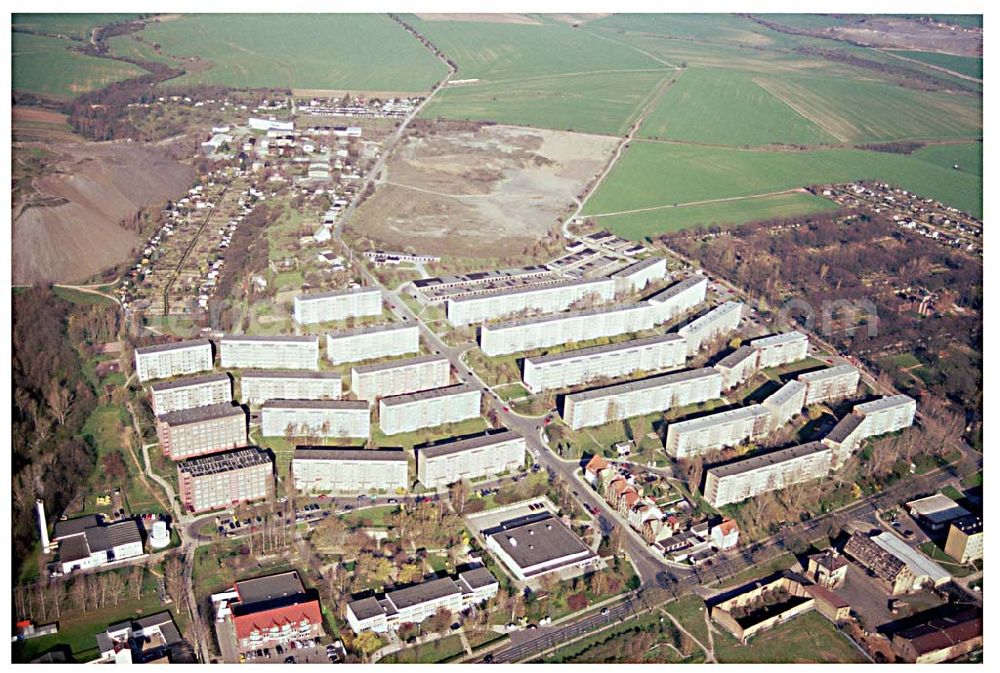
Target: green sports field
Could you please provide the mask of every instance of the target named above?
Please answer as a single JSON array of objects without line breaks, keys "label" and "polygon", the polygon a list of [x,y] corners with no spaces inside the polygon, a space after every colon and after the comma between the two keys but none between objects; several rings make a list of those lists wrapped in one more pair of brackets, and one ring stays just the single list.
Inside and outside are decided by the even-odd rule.
[{"label": "green sports field", "polygon": [[890,52],[906,58],[917,60],[931,65],[940,67],[975,78],[982,79],[983,75],[983,62],[982,58],[963,56],[933,52],[893,50]]},{"label": "green sports field", "polygon": [[99,88],[111,83],[144,74],[144,70],[134,65],[86,55],[69,50],[78,43],[69,40],[17,32],[12,32],[12,90],[37,94],[59,99],[68,99]]}]

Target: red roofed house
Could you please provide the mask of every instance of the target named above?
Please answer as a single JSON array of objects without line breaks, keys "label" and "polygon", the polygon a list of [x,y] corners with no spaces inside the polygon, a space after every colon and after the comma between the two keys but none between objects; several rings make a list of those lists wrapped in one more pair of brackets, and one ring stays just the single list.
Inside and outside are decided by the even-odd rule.
[{"label": "red roofed house", "polygon": [[739,530],[738,525],[735,520],[726,518],[719,524],[711,528],[709,532],[709,536],[713,545],[720,550],[727,550],[737,546],[739,538]]},{"label": "red roofed house", "polygon": [[237,582],[234,588],[239,600],[232,603],[231,619],[237,648],[241,651],[304,638],[317,638],[323,635],[322,618],[319,601],[306,591],[296,570],[285,573]]},{"label": "red roofed house", "polygon": [[584,475],[586,479],[591,485],[595,484],[601,475],[600,473],[610,467],[609,463],[601,456],[595,454],[588,462],[584,469]]}]

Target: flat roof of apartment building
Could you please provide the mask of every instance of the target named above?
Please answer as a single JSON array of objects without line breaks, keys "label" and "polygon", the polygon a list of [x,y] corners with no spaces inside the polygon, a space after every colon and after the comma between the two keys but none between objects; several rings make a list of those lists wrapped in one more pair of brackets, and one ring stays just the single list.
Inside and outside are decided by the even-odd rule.
[{"label": "flat roof of apartment building", "polygon": [[853,372],[858,372],[857,368],[851,365],[846,364],[842,364],[836,366],[801,374],[797,379],[805,383],[810,383],[847,375]]},{"label": "flat roof of apartment building", "polygon": [[727,477],[742,474],[813,454],[831,450],[818,441],[807,443],[774,451],[724,465],[712,467],[708,471],[718,477]]},{"label": "flat roof of apartment building", "polygon": [[404,405],[427,400],[464,394],[480,390],[467,382],[462,383],[405,394],[385,397],[381,399],[381,404],[387,407]]},{"label": "flat roof of apartment building", "polygon": [[614,282],[608,278],[597,278],[595,279],[578,279],[565,281],[553,284],[541,285],[535,285],[506,289],[501,289],[485,294],[470,296],[449,298],[448,301],[454,303],[470,302],[493,298],[499,296],[511,296],[515,295],[549,291],[556,289],[578,286],[591,285],[606,285]]},{"label": "flat roof of apartment building", "polygon": [[341,447],[315,446],[302,445],[296,447],[293,453],[293,460],[319,460],[342,461],[407,462],[407,452],[400,448],[386,448],[372,449]]},{"label": "flat roof of apartment building", "polygon": [[523,267],[476,272],[466,274],[435,277],[413,280],[412,284],[418,289],[431,288],[446,285],[465,283],[473,284],[508,278],[513,278],[534,275],[543,275],[551,273],[547,267],[542,265],[535,265]]},{"label": "flat roof of apartment building", "polygon": [[161,392],[169,390],[178,389],[225,381],[227,384],[230,380],[229,375],[224,373],[206,375],[182,378],[164,382],[150,384],[150,389],[155,392]]},{"label": "flat roof of apartment building", "polygon": [[633,263],[611,274],[610,278],[617,278],[626,277],[642,271],[661,263],[666,264],[665,258],[652,256]]},{"label": "flat roof of apartment building", "polygon": [[369,403],[364,400],[304,400],[270,399],[263,403],[262,410],[275,409],[310,409],[333,410],[346,410],[369,409]]},{"label": "flat roof of apartment building", "polygon": [[294,299],[299,302],[319,300],[358,294],[375,293],[381,293],[380,289],[376,287],[363,287],[343,290],[309,294],[298,295]]},{"label": "flat roof of apartment building", "polygon": [[507,442],[519,439],[523,439],[522,435],[510,430],[505,430],[490,434],[486,434],[436,445],[418,448],[417,453],[427,458],[434,458]]},{"label": "flat roof of apartment building", "polygon": [[783,385],[776,391],[763,400],[762,404],[781,405],[806,388],[806,384],[797,380],[790,380]]},{"label": "flat roof of apartment building", "polygon": [[172,426],[177,426],[236,416],[246,416],[246,412],[242,407],[229,402],[195,408],[173,411],[159,416],[158,420]]},{"label": "flat roof of apartment building", "polygon": [[860,416],[852,413],[843,417],[826,436],[824,439],[832,442],[839,443],[844,441],[860,426],[864,419]]},{"label": "flat roof of apartment building", "polygon": [[693,419],[674,422],[668,425],[687,431],[691,431],[737,420],[767,415],[771,413],[759,404],[754,404],[748,406],[715,413]]},{"label": "flat roof of apartment building", "polygon": [[631,304],[617,305],[599,307],[540,316],[531,318],[516,319],[497,323],[484,325],[483,329],[492,331],[523,326],[530,324],[541,324],[576,318],[584,318],[590,316],[631,311],[646,311],[649,307],[644,303],[635,303]]},{"label": "flat roof of apartment building", "polygon": [[660,375],[648,378],[567,394],[566,399],[572,398],[576,402],[608,396],[618,395],[670,385],[704,378],[721,377],[721,374],[711,367],[706,367]]},{"label": "flat roof of apartment building", "polygon": [[660,303],[669,299],[701,283],[707,283],[707,277],[700,275],[691,275],[663,290],[647,298],[646,301]]},{"label": "flat roof of apartment building", "polygon": [[798,340],[807,339],[806,335],[798,331],[792,331],[787,333],[777,334],[751,340],[750,345],[754,348],[765,348],[780,344],[797,341]]},{"label": "flat roof of apartment building", "polygon": [[690,323],[681,328],[680,332],[697,330],[701,328],[722,316],[736,310],[742,311],[743,306],[742,302],[727,301],[695,319]]},{"label": "flat roof of apartment building", "polygon": [[418,329],[417,324],[406,322],[395,322],[393,323],[365,326],[343,331],[329,332],[326,336],[333,339],[358,335],[379,333],[397,331],[408,329]]},{"label": "flat roof of apartment building", "polygon": [[754,356],[755,350],[749,346],[744,345],[740,347],[733,352],[726,356],[716,363],[716,367],[733,368],[738,366],[748,359]]},{"label": "flat roof of apartment building", "polygon": [[255,343],[301,343],[318,344],[319,337],[315,335],[298,336],[292,335],[258,336],[240,335],[228,335],[221,338],[222,343],[248,342]]},{"label": "flat roof of apartment building", "polygon": [[321,379],[339,380],[343,377],[337,372],[325,371],[283,370],[243,370],[242,375],[243,379]]},{"label": "flat roof of apartment building", "polygon": [[582,357],[589,357],[605,353],[641,348],[657,343],[685,341],[683,337],[673,333],[669,333],[631,340],[561,352],[549,355],[528,357],[524,361],[530,361],[537,366],[546,365],[565,360],[570,360]]},{"label": "flat roof of apartment building", "polygon": [[196,477],[227,472],[272,463],[270,455],[266,452],[257,447],[247,447],[228,452],[190,459],[177,463],[179,471]]},{"label": "flat roof of apartment building", "polygon": [[165,352],[209,345],[210,347],[211,343],[208,339],[197,339],[185,341],[172,342],[141,347],[136,348],[136,353],[142,355]]},{"label": "flat roof of apartment building", "polygon": [[379,371],[397,369],[437,361],[441,361],[448,362],[447,358],[439,355],[426,355],[413,358],[397,359],[382,363],[359,366],[351,368],[354,374],[364,374]]},{"label": "flat roof of apartment building", "polygon": [[898,395],[886,396],[879,399],[856,405],[853,412],[860,414],[868,414],[896,407],[911,404],[916,402],[913,398],[904,394],[896,394]]},{"label": "flat roof of apartment building", "polygon": [[284,573],[235,582],[235,588],[239,596],[241,605],[246,608],[258,603],[269,602],[281,598],[301,595],[306,591],[297,570]]}]

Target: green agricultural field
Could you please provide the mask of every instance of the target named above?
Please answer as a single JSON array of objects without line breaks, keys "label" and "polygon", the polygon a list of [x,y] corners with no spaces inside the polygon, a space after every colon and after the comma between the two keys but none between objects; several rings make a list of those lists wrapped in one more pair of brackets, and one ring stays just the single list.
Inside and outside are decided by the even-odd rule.
[{"label": "green agricultural field", "polygon": [[956,163],[959,167],[959,171],[982,177],[983,167],[983,147],[981,143],[965,143],[961,144],[935,145],[926,146],[914,152],[913,157],[952,170]]},{"label": "green agricultural field", "polygon": [[[241,15],[202,14],[184,16],[177,20],[150,24],[139,34],[145,45],[136,45],[133,35],[111,40],[113,53],[138,53],[176,64],[182,59],[196,58],[195,62],[183,61],[188,73],[170,84],[211,84],[238,87],[277,87],[363,91],[425,92],[446,73],[445,65],[401,27],[385,15],[333,14]],[[153,52],[150,44],[160,44],[159,52]]]},{"label": "green agricultural field", "polygon": [[12,15],[12,28],[51,35],[62,35],[81,40],[89,39],[94,29],[98,27],[128,22],[141,17],[141,14],[92,14],[80,13],[38,14],[18,13]]},{"label": "green agricultural field", "polygon": [[897,50],[891,50],[890,53],[896,54],[902,57],[920,61],[927,64],[947,69],[953,72],[980,79],[983,77],[983,58],[963,56],[933,52]]},{"label": "green agricultural field", "polygon": [[615,14],[586,23],[586,29],[606,30],[610,33],[647,34],[707,42],[754,46],[770,46],[783,45],[793,38],[767,28],[747,18],[735,15],[705,14]]},{"label": "green agricultural field", "polygon": [[759,17],[765,20],[791,27],[808,30],[820,30],[831,27],[838,27],[847,25],[850,19],[838,16],[819,14],[760,14]]},{"label": "green agricultural field", "polygon": [[144,70],[134,65],[90,56],[69,50],[77,43],[68,40],[16,32],[12,32],[12,88],[16,91],[42,95],[60,99],[67,99],[103,87],[108,84],[144,74]]}]

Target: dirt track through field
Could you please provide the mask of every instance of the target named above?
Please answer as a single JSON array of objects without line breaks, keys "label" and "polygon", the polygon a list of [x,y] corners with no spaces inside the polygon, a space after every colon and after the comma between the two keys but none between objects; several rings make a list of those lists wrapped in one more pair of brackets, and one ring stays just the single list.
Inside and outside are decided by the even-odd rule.
[{"label": "dirt track through field", "polygon": [[785,190],[745,196],[739,196],[688,202],[649,207],[637,209],[588,215],[589,218],[606,217],[667,209],[701,205],[724,202],[747,200],[796,193],[808,193],[804,188],[794,188]]}]

